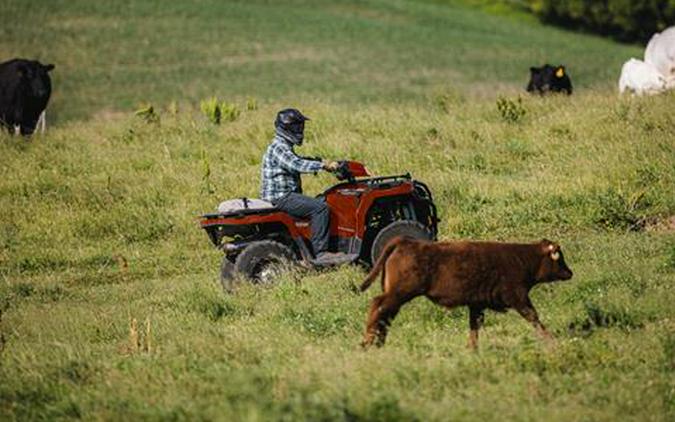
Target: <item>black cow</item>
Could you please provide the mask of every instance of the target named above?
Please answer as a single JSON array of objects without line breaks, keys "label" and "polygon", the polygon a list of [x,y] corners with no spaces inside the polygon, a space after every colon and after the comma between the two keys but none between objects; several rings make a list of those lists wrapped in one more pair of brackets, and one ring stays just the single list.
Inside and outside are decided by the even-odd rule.
[{"label": "black cow", "polygon": [[530,67],[530,80],[526,89],[529,92],[536,92],[542,94],[549,92],[565,92],[569,95],[572,94],[572,84],[563,64],[556,67],[546,64],[541,67]]},{"label": "black cow", "polygon": [[34,131],[41,113],[45,110],[51,94],[51,82],[48,72],[55,68],[53,64],[42,65],[39,61],[20,59],[14,59],[0,64],[0,124],[12,133],[16,130],[14,126],[18,126],[22,135],[31,135]]}]

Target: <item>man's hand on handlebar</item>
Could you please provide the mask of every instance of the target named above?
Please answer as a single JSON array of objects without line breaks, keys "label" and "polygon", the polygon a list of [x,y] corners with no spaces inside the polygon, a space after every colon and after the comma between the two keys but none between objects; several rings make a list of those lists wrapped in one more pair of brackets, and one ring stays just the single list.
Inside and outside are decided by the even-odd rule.
[{"label": "man's hand on handlebar", "polygon": [[339,163],[335,161],[329,160],[323,160],[322,163],[325,170],[330,172],[334,172],[338,169],[339,165]]}]

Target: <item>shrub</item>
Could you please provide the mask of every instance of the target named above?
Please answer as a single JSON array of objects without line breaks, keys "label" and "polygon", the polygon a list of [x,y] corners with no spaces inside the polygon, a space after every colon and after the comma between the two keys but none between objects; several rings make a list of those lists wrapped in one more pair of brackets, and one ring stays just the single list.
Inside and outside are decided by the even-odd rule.
[{"label": "shrub", "polygon": [[637,231],[643,229],[647,221],[647,210],[650,205],[643,191],[628,195],[611,188],[597,196],[598,206],[595,212],[595,223],[608,229],[620,229]]},{"label": "shrub", "polygon": [[217,98],[213,97],[206,100],[201,101],[200,108],[205,115],[212,123],[216,124],[220,124],[221,118],[221,112],[220,105]]},{"label": "shrub", "polygon": [[252,97],[251,97],[247,99],[246,108],[246,110],[251,111],[257,110],[258,108],[258,104],[256,99]]},{"label": "shrub", "polygon": [[640,316],[623,308],[615,306],[607,306],[603,307],[591,302],[586,302],[584,306],[586,317],[577,318],[570,323],[568,327],[569,331],[573,333],[584,334],[588,335],[597,328],[609,328],[616,327],[627,331],[630,330],[643,328],[644,325]]},{"label": "shrub", "polygon": [[240,113],[240,111],[236,105],[224,102],[221,105],[222,118],[228,121],[232,121],[236,120]]},{"label": "shrub", "polygon": [[607,0],[603,1],[591,0],[529,0],[530,10],[543,21],[572,28],[581,28],[589,31],[611,36],[622,41],[646,41],[656,32],[662,30],[675,20],[675,0]]},{"label": "shrub", "polygon": [[201,110],[210,121],[215,124],[220,124],[222,120],[231,121],[236,120],[240,113],[240,111],[236,105],[225,102],[220,102],[215,96],[208,99],[201,101],[200,106]]},{"label": "shrub", "polygon": [[463,95],[459,92],[452,90],[448,90],[437,94],[433,99],[434,105],[439,108],[441,112],[448,113],[451,111],[453,107],[457,107],[464,103],[465,99]]},{"label": "shrub", "polygon": [[137,116],[147,123],[159,123],[160,119],[159,114],[155,110],[153,105],[149,104],[147,105],[142,105],[135,111],[135,115]]},{"label": "shrub", "polygon": [[520,121],[525,115],[526,111],[522,104],[522,100],[519,96],[516,101],[511,100],[503,97],[499,97],[496,103],[498,110],[503,120],[510,123],[516,123]]}]

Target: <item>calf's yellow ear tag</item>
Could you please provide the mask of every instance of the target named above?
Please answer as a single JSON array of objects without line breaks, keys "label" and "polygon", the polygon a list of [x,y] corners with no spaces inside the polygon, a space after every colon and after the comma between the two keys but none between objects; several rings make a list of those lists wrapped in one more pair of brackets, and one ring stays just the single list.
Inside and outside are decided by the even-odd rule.
[{"label": "calf's yellow ear tag", "polygon": [[562,78],[564,75],[564,70],[561,66],[560,68],[558,68],[555,75],[557,76],[555,77]]}]

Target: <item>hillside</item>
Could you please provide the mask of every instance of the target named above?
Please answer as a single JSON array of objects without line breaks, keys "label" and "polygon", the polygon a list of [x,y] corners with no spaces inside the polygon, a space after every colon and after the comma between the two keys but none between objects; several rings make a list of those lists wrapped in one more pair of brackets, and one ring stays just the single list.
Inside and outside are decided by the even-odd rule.
[{"label": "hillside", "polygon": [[[33,27],[10,21],[0,27],[0,54],[34,56],[57,63],[55,98],[49,109],[55,124],[31,140],[0,136],[0,420],[74,419],[359,421],[534,420],[672,420],[675,415],[675,141],[675,95],[620,99],[613,90],[615,68],[640,48],[551,29],[520,18],[495,16],[454,3],[425,1],[365,2],[216,2],[110,2],[98,5],[83,1],[3,2],[1,10],[37,23]],[[478,354],[467,350],[468,320],[466,309],[446,311],[421,298],[403,308],[383,349],[364,351],[359,348],[368,303],[380,287],[358,296],[352,289],[366,274],[360,267],[286,274],[272,287],[243,286],[235,295],[224,295],[216,281],[220,256],[197,225],[197,217],[225,198],[257,195],[261,153],[270,140],[275,111],[292,103],[312,117],[302,154],[360,160],[379,176],[409,171],[432,188],[441,218],[439,238],[532,241],[544,237],[560,241],[574,279],[535,288],[532,299],[557,343],[546,347],[517,313],[487,313]],[[537,98],[520,94],[530,62],[565,62],[579,91],[570,97]],[[236,105],[242,113],[233,121],[214,126],[199,112],[198,101],[213,94]],[[307,193],[316,194],[335,181],[330,174],[304,178]],[[132,113],[138,102],[153,102],[160,121],[151,123]],[[495,102],[499,96],[523,114],[501,114]]]},{"label": "hillside", "polygon": [[448,90],[466,95],[494,98],[497,92],[521,90],[527,82],[529,67],[547,62],[566,64],[578,88],[614,88],[623,62],[632,56],[640,57],[640,48],[613,43],[598,37],[579,35],[542,26],[533,20],[507,19],[463,7],[457,2],[395,0],[343,1],[236,1],[200,0],[189,1],[127,0],[110,2],[35,0],[7,0],[0,6],[3,16],[21,16],[20,20],[7,18],[0,29],[0,58],[31,56],[55,64],[55,92],[50,114],[59,121],[83,118],[109,111],[129,110],[142,102],[166,104],[170,102],[193,103],[214,94],[222,98],[243,100],[248,97],[291,103],[314,101],[357,106],[365,102],[382,104],[416,100]]}]

